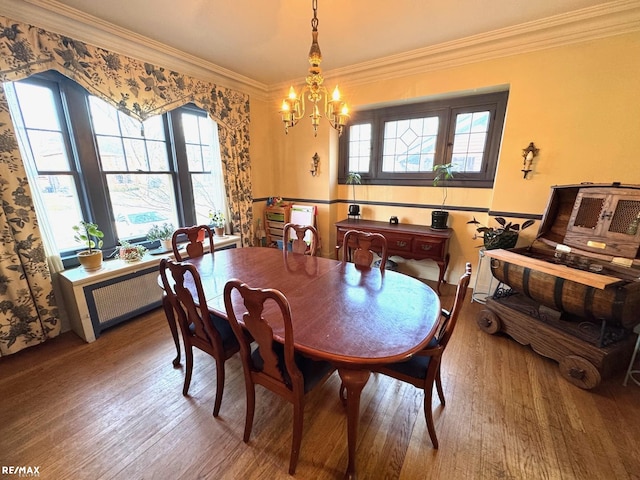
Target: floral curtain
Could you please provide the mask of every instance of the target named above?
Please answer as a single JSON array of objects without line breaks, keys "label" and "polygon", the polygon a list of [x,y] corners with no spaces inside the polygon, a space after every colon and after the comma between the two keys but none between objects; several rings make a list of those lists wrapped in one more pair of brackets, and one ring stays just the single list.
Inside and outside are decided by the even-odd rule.
[{"label": "floral curtain", "polygon": [[[249,100],[247,95],[147,63],[143,62],[23,23],[0,16],[0,82],[14,81],[42,71],[55,70],[74,80],[92,93],[139,120],[163,113],[191,102],[208,111],[219,127],[223,172],[234,231],[240,233],[243,246],[250,246],[253,238],[252,200],[249,155]],[[0,355],[7,355],[55,336],[60,332],[60,323],[30,190],[17,143],[4,91],[0,85],[0,225],[3,244],[0,251]]]}]

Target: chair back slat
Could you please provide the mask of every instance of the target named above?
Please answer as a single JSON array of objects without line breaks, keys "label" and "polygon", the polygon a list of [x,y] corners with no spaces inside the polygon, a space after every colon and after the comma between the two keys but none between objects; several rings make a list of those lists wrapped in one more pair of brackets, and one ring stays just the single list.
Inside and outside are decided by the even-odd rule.
[{"label": "chair back slat", "polygon": [[380,270],[384,273],[388,258],[387,242],[385,237],[379,233],[366,232],[355,230],[349,230],[344,234],[343,243],[343,261],[355,263],[359,267],[371,267],[374,257],[374,252],[379,253],[381,258],[380,263]]},{"label": "chair back slat", "polygon": [[[242,357],[253,373],[263,377],[267,376],[270,380],[281,383],[284,388],[291,389],[295,388],[302,392],[304,387],[303,377],[294,360],[293,332],[289,302],[280,291],[273,289],[252,288],[237,279],[229,281],[225,286],[224,295],[225,306],[230,323],[240,343]],[[238,293],[246,310],[242,315],[243,325],[239,324],[232,299],[232,293],[235,289]],[[273,332],[272,325],[281,322],[284,328],[284,345],[276,343],[273,339]],[[258,346],[263,365],[258,365],[251,353],[250,337]],[[284,365],[279,361],[278,348],[284,348]],[[273,301],[277,309],[269,308],[265,313],[265,304],[269,301]],[[243,334],[243,328],[249,333],[250,338]]]},{"label": "chair back slat", "polygon": [[188,258],[196,258],[204,255],[205,251],[205,242],[208,236],[209,248],[209,252],[214,252],[214,246],[213,233],[210,227],[206,225],[196,225],[189,227],[183,227],[176,230],[172,236],[172,247],[175,258],[178,261],[185,260],[180,252],[178,242],[179,237],[185,235],[188,241],[186,247],[186,253]]},{"label": "chair back slat", "polygon": [[[303,225],[291,223],[286,223],[283,229],[284,234],[283,239],[283,247],[285,252],[291,239],[292,252],[297,253],[315,256],[319,242],[319,236],[316,228],[310,225]],[[309,246],[306,242],[305,239],[307,232],[311,232],[311,240]],[[292,239],[291,234],[292,230],[295,234],[295,238]]]}]

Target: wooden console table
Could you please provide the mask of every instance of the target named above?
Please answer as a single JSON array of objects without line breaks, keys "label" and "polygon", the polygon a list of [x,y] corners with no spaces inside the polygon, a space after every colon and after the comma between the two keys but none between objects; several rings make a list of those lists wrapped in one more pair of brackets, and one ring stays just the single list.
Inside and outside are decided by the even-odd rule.
[{"label": "wooden console table", "polygon": [[[448,251],[448,244],[452,234],[452,229],[434,229],[428,226],[407,224],[391,224],[386,222],[365,220],[347,219],[336,223],[337,233],[337,246],[342,247],[344,234],[349,230],[356,230],[381,233],[386,238],[389,252],[389,256],[396,255],[406,258],[418,260],[429,259],[437,263],[439,268],[439,275],[437,287],[438,294],[440,294],[440,286],[444,281],[444,276],[447,269],[450,257]],[[374,241],[373,248],[377,247]]]}]

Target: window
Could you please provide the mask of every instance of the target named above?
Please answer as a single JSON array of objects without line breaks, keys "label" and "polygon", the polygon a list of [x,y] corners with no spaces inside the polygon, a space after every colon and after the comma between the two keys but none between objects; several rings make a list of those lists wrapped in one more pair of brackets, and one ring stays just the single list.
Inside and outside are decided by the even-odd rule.
[{"label": "window", "polygon": [[135,242],[144,241],[151,225],[169,222],[176,226],[209,223],[208,212],[215,209],[226,211],[226,198],[223,185],[217,126],[203,110],[191,105],[140,122],[126,115],[71,81],[53,72],[46,72],[5,86],[25,166],[37,180],[37,190],[43,199],[42,206],[36,205],[39,221],[46,221],[54,235],[58,248],[66,265],[71,265],[79,246],[73,239],[72,226],[84,219],[97,223],[105,234],[104,250],[113,249],[120,240]]},{"label": "window", "polygon": [[434,165],[452,163],[455,176],[448,184],[453,186],[492,187],[494,179],[508,96],[508,92],[493,93],[354,112],[351,123],[340,140],[340,151],[339,182],[344,183],[349,172],[359,172],[364,183],[386,185],[433,185]]}]

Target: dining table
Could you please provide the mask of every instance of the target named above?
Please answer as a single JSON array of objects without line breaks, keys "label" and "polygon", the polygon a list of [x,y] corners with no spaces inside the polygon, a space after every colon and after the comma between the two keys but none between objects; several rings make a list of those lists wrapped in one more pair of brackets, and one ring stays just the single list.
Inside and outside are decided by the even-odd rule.
[{"label": "dining table", "polygon": [[[348,461],[345,478],[357,479],[356,458],[356,446],[359,419],[360,397],[374,366],[406,360],[429,343],[435,334],[441,311],[440,300],[434,290],[420,280],[395,271],[358,267],[352,263],[316,256],[306,255],[268,247],[246,247],[224,250],[185,261],[197,267],[205,294],[208,310],[218,316],[227,318],[223,296],[224,285],[231,279],[238,279],[251,287],[277,289],[285,295],[291,307],[294,344],[295,350],[314,359],[328,361],[335,366],[346,390]],[[275,320],[272,325],[274,340],[284,342],[284,329],[280,320]],[[240,295],[232,297],[233,308],[240,320],[245,309]],[[267,303],[264,314],[268,316],[271,307]],[[186,286],[195,293],[187,281]]]}]

